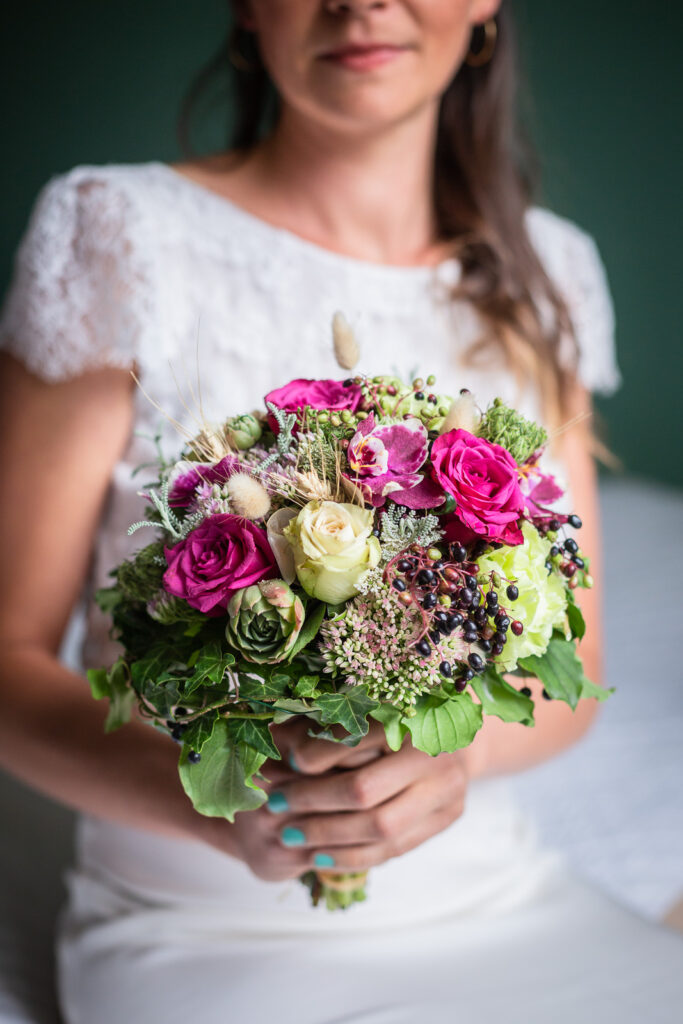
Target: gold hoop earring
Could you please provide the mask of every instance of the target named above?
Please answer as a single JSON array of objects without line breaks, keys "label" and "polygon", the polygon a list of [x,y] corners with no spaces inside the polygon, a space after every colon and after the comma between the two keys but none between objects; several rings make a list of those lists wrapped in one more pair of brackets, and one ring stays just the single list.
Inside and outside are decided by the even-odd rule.
[{"label": "gold hoop earring", "polygon": [[251,61],[241,53],[238,44],[242,35],[248,35],[239,25],[235,25],[231,33],[228,45],[228,58],[230,62],[236,70],[244,72],[255,72],[260,70],[261,64]]},{"label": "gold hoop earring", "polygon": [[[476,67],[482,66],[490,61],[496,46],[497,34],[497,23],[493,17],[482,25],[475,26],[472,35],[472,40],[465,61],[469,66]],[[484,38],[481,47],[475,52],[472,51],[472,43],[477,29],[483,30]]]}]

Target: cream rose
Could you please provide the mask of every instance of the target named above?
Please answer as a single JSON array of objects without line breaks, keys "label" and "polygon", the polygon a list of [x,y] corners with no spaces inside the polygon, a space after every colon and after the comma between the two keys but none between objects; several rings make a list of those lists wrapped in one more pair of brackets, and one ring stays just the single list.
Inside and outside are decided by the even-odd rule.
[{"label": "cream rose", "polygon": [[356,584],[365,571],[376,566],[380,558],[380,542],[372,535],[374,512],[348,503],[339,503],[327,500],[313,500],[305,506],[283,531],[293,550],[297,578],[306,592],[313,597],[332,604],[340,603],[356,595]]}]

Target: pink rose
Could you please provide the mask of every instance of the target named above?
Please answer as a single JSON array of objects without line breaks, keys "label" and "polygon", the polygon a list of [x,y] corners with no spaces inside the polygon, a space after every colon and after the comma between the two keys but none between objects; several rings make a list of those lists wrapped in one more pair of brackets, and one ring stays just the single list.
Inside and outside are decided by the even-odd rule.
[{"label": "pink rose", "polygon": [[240,472],[242,467],[238,456],[228,455],[216,464],[194,463],[185,462],[178,464],[177,470],[172,473],[170,480],[169,505],[174,508],[180,508],[189,507],[195,498],[197,489],[203,484],[225,483],[233,473]]},{"label": "pink rose", "polygon": [[233,592],[256,583],[261,580],[278,576],[279,571],[264,530],[240,516],[229,514],[218,514],[206,519],[184,539],[165,551],[168,568],[164,575],[164,587],[169,594],[186,600],[188,604],[204,613],[214,613],[225,608]]},{"label": "pink rose", "polygon": [[525,509],[526,499],[519,486],[517,464],[508,451],[501,446],[480,438],[463,429],[456,429],[438,437],[433,443],[431,455],[433,476],[448,494],[456,499],[455,517],[470,531],[480,537],[512,545],[523,543],[523,537],[518,522]]},{"label": "pink rose", "polygon": [[382,507],[388,497],[397,503],[412,508],[430,508],[442,504],[444,499],[443,491],[429,478],[418,471],[424,464],[428,454],[428,435],[426,427],[416,418],[412,417],[397,423],[376,425],[372,412],[366,419],[361,421],[348,447],[347,457],[350,473],[345,475],[360,489],[365,500],[375,507]]},{"label": "pink rose", "polygon": [[[346,387],[343,382],[329,379],[318,380],[296,379],[281,387],[270,392],[265,396],[264,402],[269,402],[289,413],[298,411],[307,406],[317,409],[323,409],[336,411],[348,409],[355,413],[362,399],[361,387],[353,383]],[[271,427],[277,430],[277,425],[273,418],[269,416]]]}]

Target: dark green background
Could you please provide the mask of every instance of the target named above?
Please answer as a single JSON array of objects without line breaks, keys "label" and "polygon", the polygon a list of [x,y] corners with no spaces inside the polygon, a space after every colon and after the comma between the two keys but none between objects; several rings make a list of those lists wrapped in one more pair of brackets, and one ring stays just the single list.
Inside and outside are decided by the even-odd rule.
[{"label": "dark green background", "polygon": [[[542,156],[545,187],[540,201],[584,226],[596,239],[606,265],[616,309],[618,355],[625,382],[619,394],[598,404],[608,427],[610,443],[630,471],[683,485],[679,397],[683,376],[679,319],[681,283],[678,231],[683,225],[680,185],[681,82],[674,78],[683,37],[683,5],[671,3],[629,4],[612,0],[576,0],[570,5],[538,0],[517,0],[517,8],[533,103],[532,124]],[[6,286],[14,250],[36,193],[49,176],[79,163],[131,162],[176,158],[175,117],[184,86],[223,36],[227,4],[222,0],[166,0],[162,3],[139,0],[23,0],[4,12],[0,46],[3,72],[2,109],[4,151],[1,201],[0,286]],[[213,125],[223,124],[218,112]]]}]

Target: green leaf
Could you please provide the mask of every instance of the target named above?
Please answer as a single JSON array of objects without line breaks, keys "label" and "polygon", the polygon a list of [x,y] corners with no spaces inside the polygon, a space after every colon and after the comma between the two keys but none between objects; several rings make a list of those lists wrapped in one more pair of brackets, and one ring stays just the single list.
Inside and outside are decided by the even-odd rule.
[{"label": "green leaf", "polygon": [[445,701],[430,696],[419,698],[415,716],[407,720],[406,724],[411,734],[413,746],[433,756],[443,752],[452,752],[467,746],[471,743],[482,723],[482,706],[474,703],[467,692]]},{"label": "green leaf", "polygon": [[269,698],[274,699],[285,695],[290,691],[292,680],[287,674],[273,674],[264,678],[258,678],[251,675],[239,674],[239,695],[242,700],[265,700]]},{"label": "green leaf", "polygon": [[519,692],[494,670],[489,668],[486,672],[474,677],[471,683],[472,688],[479,699],[484,713],[496,716],[506,722],[519,722],[530,726],[534,724],[533,712],[534,708],[534,703],[532,699]]},{"label": "green leaf", "polygon": [[363,736],[367,734],[369,727],[367,720],[368,713],[379,707],[379,702],[369,697],[366,688],[360,685],[356,685],[335,693],[324,693],[317,698],[316,703],[321,713],[321,723],[326,724],[340,724],[351,736]]},{"label": "green leaf", "polygon": [[123,596],[119,588],[115,586],[110,588],[102,588],[97,590],[94,595],[95,601],[100,609],[106,614],[110,614],[120,603]]},{"label": "green leaf", "polygon": [[569,626],[573,637],[577,639],[583,638],[586,628],[584,619],[580,607],[570,599],[567,608],[567,614]]},{"label": "green leaf", "polygon": [[409,730],[406,724],[401,711],[393,705],[383,703],[380,707],[370,712],[370,717],[380,722],[384,727],[387,742],[390,748],[394,751],[398,751],[401,747],[404,739]]},{"label": "green leaf", "polygon": [[317,703],[306,703],[304,700],[283,698],[277,700],[272,704],[273,712],[273,722],[276,724],[289,720],[295,715],[306,715],[317,708]]},{"label": "green leaf", "polygon": [[325,613],[325,605],[321,603],[310,613],[306,608],[306,616],[301,630],[294,645],[287,658],[288,663],[292,660],[300,650],[306,646],[317,635]]},{"label": "green leaf", "polygon": [[585,677],[581,662],[576,653],[574,642],[566,640],[561,634],[555,633],[551,639],[545,653],[541,656],[530,656],[519,660],[519,665],[531,674],[541,680],[547,692],[552,698],[565,701],[574,710],[581,695]]},{"label": "green leaf", "polygon": [[87,672],[87,678],[91,688],[92,696],[97,700],[111,695],[111,689],[109,683],[109,673],[105,668],[98,669],[89,669]]},{"label": "green leaf", "polygon": [[158,644],[150,650],[145,658],[139,659],[131,664],[131,674],[133,685],[137,691],[141,692],[148,681],[157,682],[162,675],[174,661],[174,652],[165,644]]},{"label": "green leaf", "polygon": [[223,649],[218,641],[214,641],[200,649],[194,662],[193,674],[187,681],[185,687],[185,695],[188,696],[201,686],[218,687],[223,681],[227,670],[235,661],[234,655]]},{"label": "green leaf", "polygon": [[303,675],[298,680],[294,689],[294,696],[302,698],[311,697],[315,697],[319,694],[318,685],[320,679],[318,675]]},{"label": "green leaf", "polygon": [[607,688],[597,685],[584,676],[581,692],[581,698],[595,698],[599,701],[604,701],[615,691],[615,687]]},{"label": "green leaf", "polygon": [[206,816],[224,817],[233,822],[236,812],[255,809],[266,801],[266,793],[252,782],[252,777],[266,758],[262,754],[241,749],[229,738],[227,722],[219,718],[210,738],[205,744],[200,762],[194,764],[186,759],[190,749],[184,743],[179,765],[179,772],[183,788],[197,811]]},{"label": "green leaf", "polygon": [[216,724],[218,720],[218,716],[215,711],[210,713],[206,713],[189,724],[183,735],[183,740],[187,747],[201,753],[205,745],[210,739],[212,735]]},{"label": "green leaf", "polygon": [[111,669],[109,675],[110,705],[104,729],[106,733],[112,732],[130,720],[132,709],[136,699],[136,694],[130,684],[129,671],[126,663],[121,657]]},{"label": "green leaf", "polygon": [[231,739],[236,743],[245,743],[266,757],[270,757],[277,760],[281,759],[280,753],[273,740],[267,720],[245,718],[232,720],[228,718],[228,731]]}]

